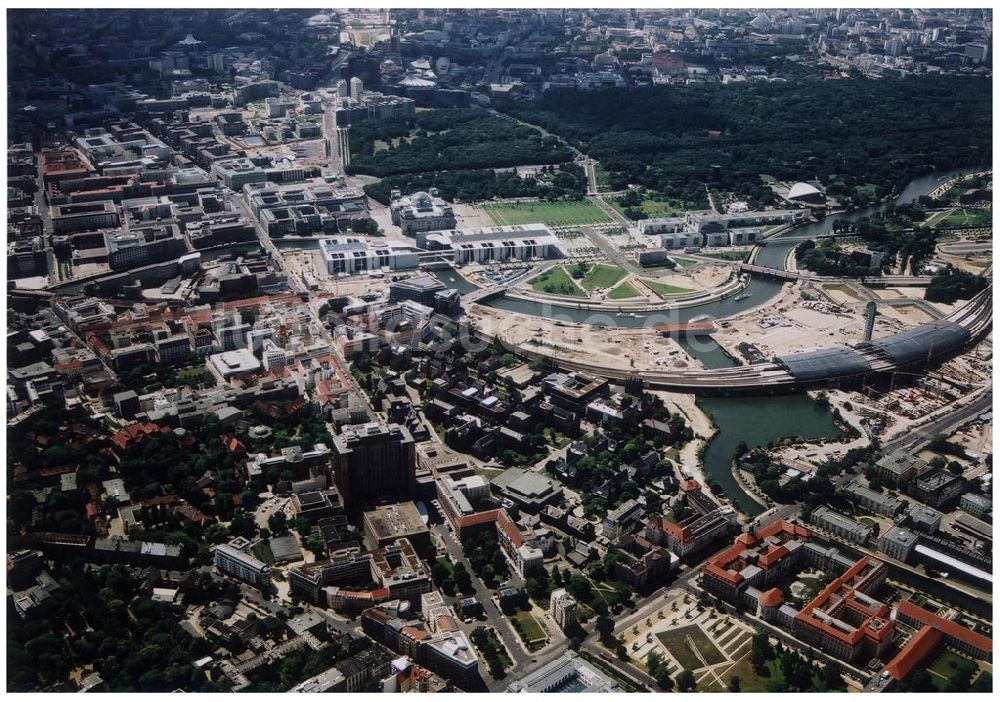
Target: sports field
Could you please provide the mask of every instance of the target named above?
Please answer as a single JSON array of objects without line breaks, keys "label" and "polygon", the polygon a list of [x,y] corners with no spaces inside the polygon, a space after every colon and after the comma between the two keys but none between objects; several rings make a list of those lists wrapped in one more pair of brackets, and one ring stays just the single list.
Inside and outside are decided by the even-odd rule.
[{"label": "sports field", "polygon": [[569,201],[551,202],[538,201],[533,202],[498,203],[487,204],[482,207],[497,226],[540,223],[550,226],[571,226],[609,222],[610,218],[596,205],[589,201]]}]

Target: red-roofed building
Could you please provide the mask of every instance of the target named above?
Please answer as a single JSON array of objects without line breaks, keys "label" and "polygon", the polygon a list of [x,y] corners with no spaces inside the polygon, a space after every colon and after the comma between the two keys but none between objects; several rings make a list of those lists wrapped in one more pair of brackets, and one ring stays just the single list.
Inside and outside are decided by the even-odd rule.
[{"label": "red-roofed building", "polygon": [[931,626],[941,631],[947,645],[954,648],[960,652],[981,660],[991,660],[992,654],[992,639],[972,631],[954,621],[936,615],[908,601],[904,601],[897,606],[897,620],[912,627],[925,626]]},{"label": "red-roofed building", "polygon": [[812,536],[808,530],[784,521],[778,521],[761,530],[740,534],[734,541],[733,545],[717,554],[706,565],[702,574],[702,584],[708,591],[731,601],[742,595],[749,586],[768,586],[787,574],[799,560],[799,547]]},{"label": "red-roofed building", "polygon": [[152,422],[140,423],[136,422],[115,433],[111,438],[111,449],[119,459],[124,455],[133,450],[147,441],[163,432],[162,428]]},{"label": "red-roofed building", "polygon": [[779,588],[775,587],[764,593],[760,600],[761,606],[769,608],[776,608],[782,603],[783,599],[782,592]]},{"label": "red-roofed building", "polygon": [[941,644],[944,635],[941,629],[928,625],[922,628],[912,637],[898,654],[887,664],[885,669],[896,681],[900,681],[906,677]]},{"label": "red-roofed building", "polygon": [[894,622],[889,618],[889,606],[870,598],[867,593],[877,588],[884,582],[888,569],[885,563],[869,557],[863,557],[828,585],[794,617],[793,630],[800,638],[843,660],[853,660],[863,653],[870,657],[879,657],[893,641]]},{"label": "red-roofed building", "polygon": [[498,542],[507,557],[522,575],[529,575],[543,566],[544,558],[541,551],[526,543],[523,534],[504,509],[493,509],[459,517],[457,521],[457,534],[460,540],[465,535],[483,528],[495,527]]}]

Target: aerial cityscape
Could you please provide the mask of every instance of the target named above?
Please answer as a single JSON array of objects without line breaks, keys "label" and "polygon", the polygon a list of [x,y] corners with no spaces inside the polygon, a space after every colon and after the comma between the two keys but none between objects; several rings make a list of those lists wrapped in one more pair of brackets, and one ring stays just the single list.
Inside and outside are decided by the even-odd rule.
[{"label": "aerial cityscape", "polygon": [[25,9],[7,9],[7,692],[564,692],[992,692],[992,11],[988,9],[179,9]]}]

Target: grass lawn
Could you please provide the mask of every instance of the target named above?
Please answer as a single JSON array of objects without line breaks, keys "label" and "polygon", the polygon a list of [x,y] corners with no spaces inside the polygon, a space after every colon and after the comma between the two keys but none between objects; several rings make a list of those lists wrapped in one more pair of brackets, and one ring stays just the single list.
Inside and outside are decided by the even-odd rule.
[{"label": "grass lawn", "polygon": [[643,283],[657,294],[663,297],[675,296],[694,292],[693,290],[672,285],[661,283],[654,281],[643,279]]},{"label": "grass lawn", "polygon": [[487,204],[482,207],[497,225],[511,225],[541,223],[551,226],[570,226],[595,223],[604,223],[612,221],[598,206],[589,201],[538,202],[499,203]]},{"label": "grass lawn", "polygon": [[562,448],[570,443],[570,439],[563,434],[555,430],[550,427],[546,427],[543,431],[546,441],[557,448]]},{"label": "grass lawn", "polygon": [[751,664],[748,655],[726,672],[721,674],[720,677],[726,686],[724,690],[713,680],[703,687],[699,685],[699,690],[715,692],[728,691],[728,684],[732,677],[740,677],[740,692],[767,692],[767,683],[774,679],[774,669],[777,667],[773,661],[769,661],[766,666],[771,675],[767,676],[758,675]]},{"label": "grass lawn", "polygon": [[268,543],[264,541],[262,541],[252,548],[252,554],[259,560],[269,565],[273,565],[275,561],[275,558]]},{"label": "grass lawn", "polygon": [[606,191],[611,190],[610,181],[610,174],[599,164],[595,164],[594,169],[596,184],[598,191]]},{"label": "grass lawn", "polygon": [[211,373],[204,366],[200,367],[185,368],[177,371],[176,375],[178,382],[183,383],[196,384],[203,383],[210,383]]},{"label": "grass lawn", "polygon": [[[653,218],[683,216],[686,211],[683,202],[676,200],[661,200],[646,198],[641,201],[640,208],[649,219]],[[617,197],[610,197],[605,199],[612,207],[625,216],[625,207],[621,205]]]},{"label": "grass lawn", "polygon": [[688,642],[688,636],[697,648],[702,657],[708,665],[718,664],[726,660],[725,656],[697,625],[689,625],[680,628],[656,634],[658,639],[683,668],[693,670],[700,669],[704,666],[695,653]]},{"label": "grass lawn", "polygon": [[690,268],[697,266],[700,262],[696,260],[680,257],[673,257],[672,255],[671,259],[679,266],[683,269]]},{"label": "grass lawn", "polygon": [[567,272],[563,266],[556,266],[538,276],[531,281],[531,286],[534,290],[547,293],[583,297],[587,296]]},{"label": "grass lawn", "polygon": [[745,261],[749,253],[748,251],[725,251],[727,252],[709,253],[703,253],[704,256],[716,259],[728,261],[738,261],[742,262]]},{"label": "grass lawn", "polygon": [[582,280],[582,286],[589,292],[599,287],[604,288],[610,288],[626,275],[625,271],[616,265],[604,264],[598,264],[590,268]]},{"label": "grass lawn", "polygon": [[992,222],[992,214],[991,210],[983,210],[960,208],[956,208],[935,224],[942,227],[960,227],[967,226],[972,227],[989,226]]},{"label": "grass lawn", "polygon": [[939,691],[943,690],[948,681],[948,677],[954,672],[954,668],[950,667],[953,663],[957,666],[966,660],[950,650],[946,650],[941,653],[927,669],[931,676],[932,681],[934,685]]},{"label": "grass lawn", "polygon": [[624,299],[637,297],[641,296],[639,292],[627,282],[625,282],[612,289],[608,295],[608,299]]},{"label": "grass lawn", "polygon": [[546,636],[545,632],[534,617],[529,612],[519,611],[511,618],[515,630],[524,642],[529,645],[546,641]]}]

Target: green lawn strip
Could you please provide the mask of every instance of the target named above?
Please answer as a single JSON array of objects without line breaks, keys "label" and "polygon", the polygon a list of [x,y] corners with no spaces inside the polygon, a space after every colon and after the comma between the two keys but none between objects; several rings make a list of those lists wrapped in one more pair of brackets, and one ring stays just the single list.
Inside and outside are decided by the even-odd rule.
[{"label": "green lawn strip", "polygon": [[698,266],[700,262],[696,260],[687,258],[670,256],[670,258],[679,266],[684,269],[693,267]]},{"label": "green lawn strip", "polygon": [[694,290],[650,280],[643,279],[642,282],[653,291],[662,297],[676,296],[694,292]]},{"label": "green lawn strip", "polygon": [[551,226],[570,226],[594,223],[602,223],[610,221],[609,217],[596,205],[588,201],[560,202],[539,202],[495,203],[484,205],[483,208],[497,225],[512,225],[541,223]]},{"label": "green lawn strip", "polygon": [[639,297],[640,293],[627,282],[623,282],[612,290],[608,295],[608,299],[623,299]]},{"label": "green lawn strip", "polygon": [[519,611],[511,619],[513,627],[524,643],[528,646],[529,650],[534,650],[546,641],[546,636],[545,632],[537,621],[529,612]]},{"label": "green lawn strip", "polygon": [[939,226],[946,227],[958,227],[967,226],[972,227],[987,226],[992,223],[992,211],[959,208],[950,212],[939,224]]},{"label": "green lawn strip", "polygon": [[690,638],[708,665],[714,665],[725,661],[726,657],[697,625],[689,625],[657,634],[657,638],[684,669],[696,670],[705,667],[689,646],[687,639]]},{"label": "green lawn strip", "polygon": [[545,272],[533,279],[530,284],[533,289],[540,292],[581,297],[587,297],[587,295],[566,271],[563,266],[557,266]]},{"label": "green lawn strip", "polygon": [[952,663],[958,664],[964,660],[962,657],[951,651],[945,649],[934,661],[927,669],[931,676],[932,682],[938,691],[943,691],[949,680],[949,676],[954,672],[951,666]]},{"label": "green lawn strip", "polygon": [[604,168],[597,164],[594,168],[595,181],[598,191],[605,191],[610,190],[610,185],[609,183],[610,175]]},{"label": "green lawn strip", "polygon": [[750,252],[746,251],[725,251],[727,252],[707,253],[701,254],[707,257],[720,260],[731,261],[745,261]]}]

